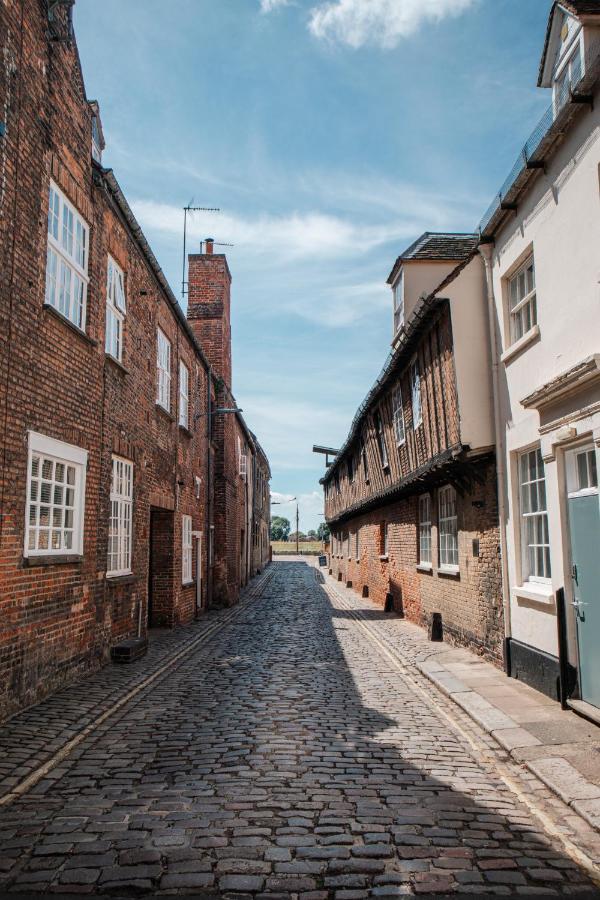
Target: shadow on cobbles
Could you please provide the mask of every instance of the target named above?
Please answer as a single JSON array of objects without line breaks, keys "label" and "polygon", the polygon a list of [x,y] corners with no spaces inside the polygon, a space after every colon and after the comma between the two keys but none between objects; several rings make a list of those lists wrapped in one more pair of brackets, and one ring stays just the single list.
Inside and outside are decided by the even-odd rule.
[{"label": "shadow on cobbles", "polygon": [[311,567],[301,562],[278,563],[261,599],[176,669],[102,727],[23,798],[0,811],[0,885],[8,892],[146,894],[153,897],[169,892],[215,897],[297,896],[306,900],[469,893],[479,896],[598,896],[579,868],[550,837],[489,765],[474,758],[468,745],[408,685],[341,610],[335,609]]}]

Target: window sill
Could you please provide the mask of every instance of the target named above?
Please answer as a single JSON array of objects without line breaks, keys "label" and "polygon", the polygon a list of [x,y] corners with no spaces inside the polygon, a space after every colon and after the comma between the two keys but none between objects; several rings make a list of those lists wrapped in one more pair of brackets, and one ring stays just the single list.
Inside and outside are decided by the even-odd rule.
[{"label": "window sill", "polygon": [[513,587],[511,591],[514,599],[524,599],[551,606],[554,602],[554,595],[551,585],[541,583],[529,582],[523,585]]},{"label": "window sill", "polygon": [[53,305],[46,303],[43,304],[43,309],[47,311],[57,320],[68,327],[72,332],[80,337],[92,347],[98,347],[98,342],[87,335],[85,331],[84,331],[60,313]]},{"label": "window sill", "polygon": [[529,331],[507,348],[501,355],[501,361],[505,364],[511,361],[525,349],[534,342],[540,338],[540,328],[538,323],[529,330]]},{"label": "window sill", "polygon": [[131,584],[137,582],[138,578],[134,573],[130,572],[117,575],[106,574],[106,581],[107,585],[116,587],[119,586]]},{"label": "window sill", "polygon": [[105,355],[105,360],[121,371],[123,374],[130,375],[129,370],[125,367],[121,361],[120,361],[110,353],[106,352]]},{"label": "window sill", "polygon": [[23,559],[23,567],[43,567],[57,565],[82,564],[83,560],[83,555],[73,554],[60,555],[49,554],[45,555],[40,555],[25,557]]},{"label": "window sill", "polygon": [[440,576],[455,578],[460,578],[460,570],[459,566],[439,566],[436,573]]},{"label": "window sill", "polygon": [[383,554],[379,556],[380,561],[387,562],[389,561],[389,555],[387,554]]},{"label": "window sill", "polygon": [[194,434],[190,431],[188,427],[181,424],[178,425],[179,432],[188,438],[192,438]]},{"label": "window sill", "polygon": [[189,587],[196,584],[195,580],[190,580],[192,581],[186,581],[182,582],[182,587]]},{"label": "window sill", "polygon": [[433,572],[433,568],[432,564],[420,563],[416,566],[417,571],[431,574]]},{"label": "window sill", "polygon": [[158,413],[159,413],[173,423],[175,421],[174,417],[171,412],[164,407],[160,403],[156,402],[155,407]]}]

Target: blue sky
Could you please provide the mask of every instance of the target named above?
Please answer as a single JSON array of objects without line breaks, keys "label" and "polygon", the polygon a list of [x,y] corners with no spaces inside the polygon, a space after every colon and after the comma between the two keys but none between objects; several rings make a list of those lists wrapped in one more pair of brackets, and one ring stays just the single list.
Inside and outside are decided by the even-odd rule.
[{"label": "blue sky", "polygon": [[[550,0],[170,0],[78,0],[73,15],[89,98],[99,99],[107,146],[103,162],[113,168],[173,288],[180,295],[183,207],[192,199],[197,206],[221,207],[221,214],[197,214],[190,224],[191,250],[207,235],[236,246],[226,249],[233,276],[232,313],[235,396],[271,459],[274,493],[300,496],[301,530],[317,526],[324,505],[319,485],[324,459],[311,454],[312,443],[341,446],[356,409],[384,363],[391,338],[391,296],[385,282],[397,254],[424,230],[473,230],[550,98],[535,87]],[[273,508],[291,517],[292,505]]]}]

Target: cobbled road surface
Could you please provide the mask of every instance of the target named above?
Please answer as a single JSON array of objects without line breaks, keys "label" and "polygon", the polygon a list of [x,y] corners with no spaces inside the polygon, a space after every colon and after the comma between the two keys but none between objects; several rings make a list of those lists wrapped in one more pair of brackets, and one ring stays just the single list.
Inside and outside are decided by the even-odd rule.
[{"label": "cobbled road surface", "polygon": [[[203,646],[191,651],[181,663],[109,718],[29,791],[0,808],[0,890],[51,893],[185,893],[214,896],[352,900],[365,897],[468,893],[478,896],[600,896],[585,868],[595,849],[588,830],[532,776],[520,771],[482,731],[410,665],[410,637],[403,642],[402,623],[324,584],[316,568],[297,561],[276,563],[261,596],[246,606]],[[383,645],[392,627],[401,656],[394,658]]]}]

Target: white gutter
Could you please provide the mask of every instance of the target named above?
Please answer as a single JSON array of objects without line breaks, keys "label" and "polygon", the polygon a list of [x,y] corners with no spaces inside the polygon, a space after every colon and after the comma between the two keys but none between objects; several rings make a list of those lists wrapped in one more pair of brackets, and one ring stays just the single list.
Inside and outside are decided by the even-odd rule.
[{"label": "white gutter", "polygon": [[493,283],[493,243],[483,243],[478,248],[484,260],[486,277],[488,314],[491,354],[496,460],[500,547],[501,553],[502,595],[504,616],[505,636],[508,640],[512,636],[506,529],[506,475],[504,433],[500,410],[499,375],[499,338],[497,326],[495,297]]}]

